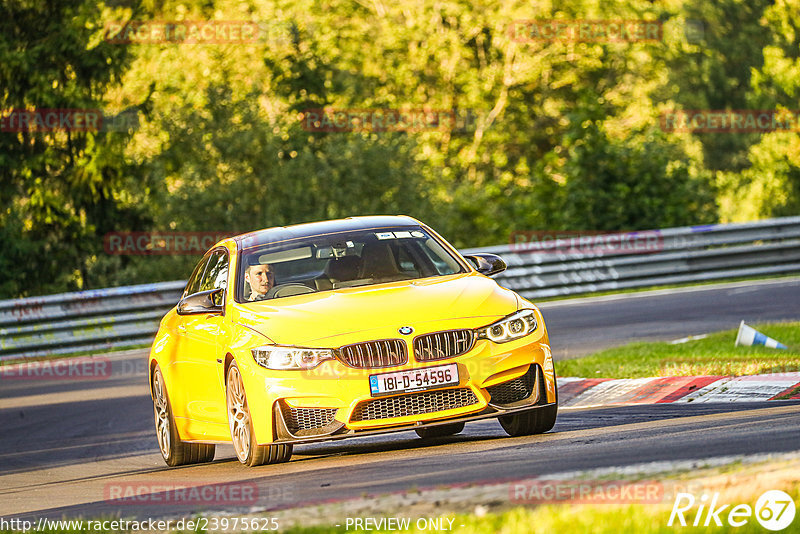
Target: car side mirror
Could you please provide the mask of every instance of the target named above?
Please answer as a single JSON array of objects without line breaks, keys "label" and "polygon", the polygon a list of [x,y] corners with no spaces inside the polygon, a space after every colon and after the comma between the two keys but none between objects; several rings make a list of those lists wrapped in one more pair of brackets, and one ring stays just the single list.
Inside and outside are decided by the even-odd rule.
[{"label": "car side mirror", "polygon": [[217,289],[209,290],[196,293],[187,296],[178,303],[177,312],[180,315],[207,314],[218,314],[223,312],[224,289],[219,288]]},{"label": "car side mirror", "polygon": [[473,264],[478,272],[487,276],[492,276],[506,270],[507,266],[504,260],[497,255],[485,253],[476,254],[463,256]]}]

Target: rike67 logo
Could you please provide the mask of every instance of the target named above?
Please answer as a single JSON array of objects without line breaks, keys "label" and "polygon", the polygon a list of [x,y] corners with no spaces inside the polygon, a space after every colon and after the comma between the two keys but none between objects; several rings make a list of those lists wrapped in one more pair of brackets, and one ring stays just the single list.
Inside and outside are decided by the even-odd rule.
[{"label": "rike67 logo", "polygon": [[754,508],[747,504],[740,504],[720,503],[720,493],[714,493],[709,500],[709,494],[704,494],[697,500],[694,495],[687,493],[677,493],[668,522],[668,526],[686,526],[690,524],[694,526],[721,526],[725,523],[732,527],[741,527],[748,523],[754,516],[758,523],[767,530],[774,531],[780,531],[786,529],[793,522],[796,512],[795,504],[792,498],[785,492],[778,490],[769,490],[762,494],[757,500]]}]

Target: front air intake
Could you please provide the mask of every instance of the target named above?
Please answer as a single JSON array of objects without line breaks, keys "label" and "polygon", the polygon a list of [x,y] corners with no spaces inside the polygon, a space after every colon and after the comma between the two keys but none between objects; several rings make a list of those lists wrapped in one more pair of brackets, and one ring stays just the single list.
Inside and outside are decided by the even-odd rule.
[{"label": "front air intake", "polygon": [[367,421],[425,414],[470,406],[480,402],[472,390],[468,388],[455,388],[457,389],[438,390],[370,400],[357,405],[351,417],[351,421]]}]

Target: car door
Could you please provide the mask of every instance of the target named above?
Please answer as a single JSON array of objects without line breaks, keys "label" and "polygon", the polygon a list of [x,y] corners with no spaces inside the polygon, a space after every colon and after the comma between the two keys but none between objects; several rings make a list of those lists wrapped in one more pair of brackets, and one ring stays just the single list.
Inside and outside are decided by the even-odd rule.
[{"label": "car door", "polygon": [[[173,340],[174,351],[169,353],[167,362],[163,362],[166,367],[163,371],[168,378],[169,393],[174,417],[181,428],[188,418],[187,405],[189,401],[188,391],[185,385],[191,381],[190,377],[186,376],[185,354],[188,354],[186,330],[186,323],[191,317],[178,314],[168,314],[164,324]],[[190,276],[181,298],[191,295],[198,292],[206,268],[211,258],[211,254],[207,254],[198,263]]]},{"label": "car door", "polygon": [[[222,338],[224,334],[224,315],[217,313],[205,313],[201,314],[182,316],[178,331],[181,338],[178,364],[182,378],[181,384],[185,389],[185,401],[186,415],[190,419],[187,430],[194,436],[212,438],[222,432],[223,436],[227,436],[227,419],[221,369],[222,365]],[[196,292],[221,288],[226,290],[229,263],[228,252],[224,249],[218,249],[211,253],[198,287],[190,288]],[[225,294],[223,293],[219,304],[224,304]]]}]

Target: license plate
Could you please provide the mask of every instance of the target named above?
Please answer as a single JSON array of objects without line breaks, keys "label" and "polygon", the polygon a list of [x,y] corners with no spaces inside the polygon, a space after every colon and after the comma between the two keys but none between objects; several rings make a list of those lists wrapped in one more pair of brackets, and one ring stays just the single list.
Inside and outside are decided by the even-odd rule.
[{"label": "license plate", "polygon": [[457,385],[459,380],[457,363],[448,365],[431,367],[373,375],[369,376],[371,396],[380,396],[402,392],[411,392]]}]

